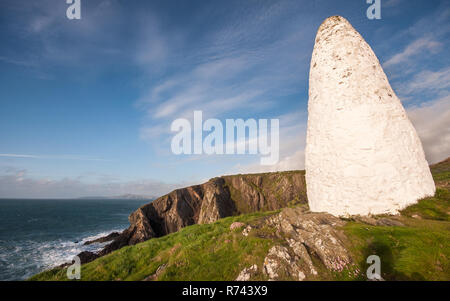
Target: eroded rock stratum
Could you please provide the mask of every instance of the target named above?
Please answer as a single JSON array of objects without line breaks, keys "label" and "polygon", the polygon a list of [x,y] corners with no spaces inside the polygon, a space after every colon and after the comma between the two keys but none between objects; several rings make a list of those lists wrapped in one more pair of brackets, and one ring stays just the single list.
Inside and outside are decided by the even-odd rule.
[{"label": "eroded rock stratum", "polygon": [[[344,270],[357,271],[353,261],[345,246],[346,237],[340,228],[345,225],[344,221],[328,213],[311,213],[304,207],[284,208],[280,213],[271,216],[252,226],[248,226],[241,234],[246,235],[260,235],[262,228],[271,234],[271,239],[277,242],[268,252],[264,260],[261,270],[268,280],[287,280],[292,279],[297,280],[314,279],[319,273],[318,269],[324,267],[331,272],[340,272]],[[254,265],[241,271],[236,280],[250,280],[258,271],[258,267]]]},{"label": "eroded rock stratum", "polygon": [[153,201],[141,207],[131,214],[129,218],[130,224],[129,228],[124,231],[100,252],[100,256],[107,254],[126,245],[133,245],[151,238],[163,236],[177,231],[189,225],[210,223],[224,217],[252,212],[276,210],[285,207],[290,204],[306,203],[306,189],[304,177],[304,173],[300,171],[289,172],[227,176],[214,178],[204,184],[178,189]]}]

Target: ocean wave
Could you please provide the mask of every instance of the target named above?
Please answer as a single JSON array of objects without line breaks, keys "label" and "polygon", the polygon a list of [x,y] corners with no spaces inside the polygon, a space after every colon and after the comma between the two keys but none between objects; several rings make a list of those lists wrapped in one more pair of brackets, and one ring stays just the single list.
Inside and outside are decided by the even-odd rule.
[{"label": "ocean wave", "polygon": [[44,241],[40,242],[31,240],[17,241],[0,241],[0,280],[23,280],[28,278],[35,274],[60,265],[72,261],[74,257],[81,252],[86,251],[97,252],[110,242],[99,243],[95,243],[88,245],[84,245],[85,242],[105,236],[113,232],[122,232],[124,229],[112,229],[107,231],[103,231],[99,233],[86,233],[80,236],[82,239],[73,241],[60,239],[52,241]]}]

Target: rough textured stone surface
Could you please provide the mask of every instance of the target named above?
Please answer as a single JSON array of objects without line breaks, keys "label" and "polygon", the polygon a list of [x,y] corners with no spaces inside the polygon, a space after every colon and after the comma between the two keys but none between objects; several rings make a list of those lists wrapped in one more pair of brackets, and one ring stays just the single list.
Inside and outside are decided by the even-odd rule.
[{"label": "rough textured stone surface", "polygon": [[249,225],[242,231],[242,235],[244,236],[248,236],[250,232],[252,229],[253,228]]},{"label": "rough textured stone surface", "polygon": [[264,273],[270,278],[267,280],[276,280],[283,279],[282,276],[293,276],[301,281],[305,279],[305,275],[297,264],[296,259],[290,255],[288,249],[285,247],[276,245],[271,248],[268,253],[264,261]]},{"label": "rough textured stone surface", "polygon": [[256,264],[252,265],[252,266],[241,271],[237,278],[236,277],[235,281],[249,281],[254,274],[258,271],[258,268]]},{"label": "rough textured stone surface", "polygon": [[402,223],[394,217],[392,218],[380,217],[360,216],[353,216],[352,219],[369,225],[376,226],[404,226],[404,224]]},{"label": "rough textured stone surface", "polygon": [[265,210],[275,210],[285,207],[291,203],[306,203],[306,186],[303,172],[299,171],[228,176],[214,178],[205,183],[175,190],[139,208],[129,216],[130,226],[116,237],[113,242],[107,245],[98,255],[102,256],[122,247],[142,242],[154,237],[159,237],[175,232],[188,225],[211,223],[228,216]]},{"label": "rough textured stone surface", "polygon": [[99,257],[98,255],[92,252],[87,251],[83,251],[77,255],[80,259],[80,263],[83,264],[94,260]]},{"label": "rough textured stone surface", "polygon": [[404,224],[397,220],[389,218],[380,218],[379,220],[378,218],[376,225],[379,226],[404,226]]},{"label": "rough textured stone surface", "polygon": [[297,171],[286,172],[242,175],[234,176],[227,176],[223,177],[229,190],[233,200],[239,213],[251,213],[257,211],[266,211],[277,210],[284,207],[290,202],[307,203],[306,192],[306,185],[303,172]]},{"label": "rough textured stone surface", "polygon": [[312,213],[303,208],[285,208],[279,214],[269,218],[267,221],[268,225],[274,226],[276,230],[277,235],[286,240],[291,251],[295,255],[294,260],[299,265],[295,267],[295,276],[299,270],[305,275],[317,275],[317,271],[312,260],[314,256],[320,260],[327,269],[334,271],[341,271],[353,262],[344,245],[344,241],[345,237],[343,233],[338,227],[343,226],[345,222],[330,214],[326,213]]},{"label": "rough textured stone surface", "polygon": [[400,210],[422,198],[434,195],[435,187],[418,135],[408,118],[400,101],[391,87],[379,61],[370,47],[345,18],[334,16],[325,20],[318,30],[310,66],[307,141],[305,155],[306,182],[309,205],[311,210],[317,212],[328,212],[336,216],[379,214],[396,214]]},{"label": "rough textured stone surface", "polygon": [[262,274],[269,280],[312,280],[325,276],[318,273],[323,273],[324,268],[332,272],[340,272],[346,269],[352,273],[359,273],[358,269],[345,246],[350,243],[340,228],[345,225],[346,221],[327,213],[314,213],[309,211],[306,206],[299,206],[292,208],[284,208],[280,213],[260,219],[245,228],[242,235],[247,236],[249,231],[253,231],[252,236],[268,238],[277,243],[270,248],[261,265],[255,264],[242,270],[235,280],[242,281],[260,279]]},{"label": "rough textured stone surface", "polygon": [[233,222],[230,226],[230,230],[232,230],[240,228],[244,226],[245,226],[245,224],[241,222]]},{"label": "rough textured stone surface", "polygon": [[120,235],[118,232],[113,232],[105,236],[101,237],[100,238],[88,241],[85,242],[84,245],[89,245],[95,243],[102,243],[110,241],[114,239]]},{"label": "rough textured stone surface", "polygon": [[162,264],[162,265],[158,267],[155,273],[143,279],[143,281],[153,281],[157,280],[159,276],[160,276],[167,266],[167,264]]}]

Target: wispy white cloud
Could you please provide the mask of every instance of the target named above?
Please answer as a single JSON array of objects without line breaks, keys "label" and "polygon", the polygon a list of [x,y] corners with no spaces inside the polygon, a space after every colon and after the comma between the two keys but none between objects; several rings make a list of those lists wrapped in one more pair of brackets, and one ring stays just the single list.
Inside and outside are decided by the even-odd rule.
[{"label": "wispy white cloud", "polygon": [[[267,113],[273,108],[278,114],[284,107],[279,101],[280,97],[299,92],[299,83],[307,81],[307,75],[299,71],[305,69],[309,62],[309,44],[304,42],[305,36],[310,35],[313,42],[314,31],[306,16],[301,20],[285,17],[291,12],[290,7],[299,3],[285,2],[269,3],[250,9],[244,9],[226,23],[206,34],[193,45],[187,38],[188,32],[175,32],[175,41],[170,40],[171,36],[152,29],[153,38],[169,46],[164,58],[157,63],[166,67],[176,63],[176,72],[150,84],[150,88],[135,102],[137,106],[146,112],[146,118],[140,131],[141,138],[147,139],[157,147],[166,140],[171,121],[177,118],[192,118],[193,110],[202,110],[205,118],[244,118],[255,117],[261,113]],[[154,78],[154,68],[142,61],[142,68],[148,68],[150,80]],[[184,51],[182,60],[173,49],[173,45]],[[152,22],[155,28],[160,28],[155,18]],[[279,28],[290,28],[285,31]],[[255,116],[248,116],[250,112]]]},{"label": "wispy white cloud", "polygon": [[392,7],[397,6],[404,1],[402,0],[388,0],[380,2],[382,3],[382,7],[384,8],[388,8]]},{"label": "wispy white cloud", "polygon": [[[421,140],[428,162],[431,164],[444,160],[450,156],[450,96],[447,96],[415,106],[409,107],[407,113],[417,132]],[[297,125],[292,125],[291,131],[284,130],[281,136],[285,139],[280,139],[280,147],[282,150],[282,154],[278,163],[271,166],[263,166],[258,163],[248,164],[244,165],[240,164],[234,167],[229,173],[245,173],[268,172],[292,170],[300,170],[304,169],[304,156],[306,128],[306,124],[299,124]],[[293,113],[293,116],[299,115]],[[297,121],[297,117],[293,120]]]},{"label": "wispy white cloud", "polygon": [[72,155],[38,155],[22,154],[4,153],[0,153],[0,157],[17,158],[23,158],[44,159],[51,159],[70,160],[91,161],[111,161],[105,159],[89,157],[90,156]]},{"label": "wispy white cloud", "polygon": [[299,170],[303,170],[305,161],[304,156],[304,149],[299,149],[301,150],[296,151],[292,154],[284,157],[277,163],[273,165],[266,165],[266,166],[256,163],[252,164],[244,165],[239,164],[233,168],[230,173],[251,173],[274,172],[278,171]]},{"label": "wispy white cloud", "polygon": [[[442,52],[445,48],[443,38],[449,29],[445,25],[449,15],[449,9],[424,17],[401,33],[384,42],[391,46],[397,44],[399,40],[411,41],[404,48],[390,56],[388,60],[384,62],[383,67],[391,71],[391,79],[395,78],[396,91],[404,102],[407,98],[411,104],[407,109],[408,114],[416,129],[421,139],[427,159],[432,164],[450,156],[450,138],[449,134],[450,128],[450,101],[448,97],[450,84],[450,69],[446,67],[440,68],[441,64],[432,69],[430,64],[423,64],[424,57],[431,62],[435,56],[442,56]],[[276,165],[270,166],[262,166],[256,163],[252,164],[237,165],[230,173],[237,172],[257,172],[291,170],[304,168],[304,154],[306,127],[306,121],[303,126],[294,127],[299,135],[291,135],[283,134],[286,139],[280,139],[281,147],[284,151]],[[395,6],[401,1],[393,1],[382,5]],[[427,95],[428,99],[423,99],[423,95]]]},{"label": "wispy white cloud", "polygon": [[138,44],[135,51],[135,59],[137,63],[156,68],[166,60],[166,59],[173,54],[171,53],[175,47],[174,43],[175,39],[173,35],[168,35],[163,32],[159,23],[156,15],[147,12],[145,16],[138,16],[139,24],[137,36]]},{"label": "wispy white cloud", "polygon": [[8,57],[2,56],[0,56],[0,61],[2,61],[11,64],[22,66],[32,67],[36,65],[37,64],[33,61],[27,60],[20,60]]},{"label": "wispy white cloud", "polygon": [[299,170],[304,169],[304,151],[306,143],[306,112],[302,110],[299,110],[276,117],[280,120],[280,159],[276,164],[264,166],[258,163],[242,164],[235,165],[229,172],[230,174],[235,173],[244,173],[267,172],[294,170]]},{"label": "wispy white cloud", "polygon": [[427,51],[436,51],[442,47],[442,43],[433,40],[429,38],[424,38],[422,37],[412,42],[402,51],[396,54],[389,59],[383,63],[383,68],[387,68],[397,64],[403,63],[416,55],[420,54]]},{"label": "wispy white cloud", "polygon": [[448,95],[439,99],[408,108],[407,112],[410,119],[414,125],[422,142],[427,159],[430,164],[438,162],[450,156],[450,96]]},{"label": "wispy white cloud", "polygon": [[450,67],[446,67],[437,71],[425,70],[418,73],[409,81],[408,81],[403,84],[399,85],[399,93],[405,95],[409,95],[417,93],[430,92],[436,94],[443,94],[447,95],[449,91],[450,85]]},{"label": "wispy white cloud", "polygon": [[17,158],[37,158],[39,157],[34,155],[18,154],[0,154],[0,157],[4,157]]},{"label": "wispy white cloud", "polygon": [[[15,17],[12,22],[5,21],[7,29],[14,34],[16,40],[28,46],[14,49],[9,45],[4,45],[0,51],[0,60],[9,63],[27,67],[40,78],[52,78],[50,69],[55,66],[76,67],[82,67],[91,66],[100,62],[99,57],[106,60],[117,56],[121,51],[122,45],[117,45],[110,34],[105,34],[105,27],[109,32],[119,29],[124,18],[120,13],[121,4],[116,0],[106,0],[83,3],[81,20],[71,21],[66,18],[66,10],[68,6],[65,1],[43,0],[30,2],[5,0],[4,9],[7,16]],[[74,47],[74,41],[76,41],[76,47]]]},{"label": "wispy white cloud", "polygon": [[149,179],[145,179],[133,181],[114,181],[109,178],[105,178],[101,181],[94,183],[89,183],[80,178],[65,178],[58,180],[54,180],[43,177],[39,178],[35,178],[29,177],[26,169],[15,169],[9,168],[8,173],[0,176],[0,197],[5,198],[71,198],[91,196],[117,196],[127,194],[134,194],[157,197],[169,192],[174,189],[185,186],[188,183],[170,184],[155,180]]},{"label": "wispy white cloud", "polygon": [[[205,118],[244,118],[263,113],[265,117],[295,110],[293,113],[280,116],[280,160],[277,165],[269,167],[247,164],[246,157],[238,168],[245,172],[303,169],[306,122],[306,105],[299,109],[280,101],[283,96],[306,93],[307,72],[316,28],[312,26],[316,20],[302,9],[308,1],[268,1],[256,6],[243,2],[224,18],[197,31],[166,23],[150,13],[148,7],[140,14],[133,14],[133,21],[121,13],[123,2],[111,0],[91,2],[82,22],[68,23],[64,14],[65,3],[60,1],[56,10],[53,0],[35,2],[12,1],[22,16],[16,23],[22,26],[16,30],[26,41],[33,41],[28,50],[20,54],[0,52],[0,60],[18,65],[41,66],[56,64],[66,66],[87,66],[110,55],[113,62],[130,62],[140,65],[143,75],[138,84],[143,89],[135,104],[145,113],[139,133],[141,138],[170,153],[170,122],[177,117],[191,118],[193,110],[202,109]],[[402,33],[403,49],[391,48],[398,43],[398,36],[384,39],[393,52],[383,66],[393,69],[393,76],[401,79],[397,90],[414,101],[416,93],[433,93],[443,96],[448,88],[448,69],[431,68],[422,64],[423,57],[431,60],[446,49],[445,35],[448,31],[448,11],[424,18]],[[23,190],[36,191],[45,184],[59,192],[66,183],[75,194],[77,189],[88,194],[95,189],[116,194],[115,189],[123,188],[124,193],[138,193],[147,189],[169,188],[166,184],[148,180],[141,183],[105,178],[102,184],[86,186],[82,178],[65,179],[60,181],[30,179],[23,171],[3,181],[18,179],[31,186],[21,186]],[[440,137],[447,137],[440,127],[449,128],[445,121],[446,106],[429,103],[427,106],[416,106],[408,111],[422,138],[428,158],[441,158],[446,150]],[[41,156],[25,154],[0,154],[0,157],[42,159],[93,160],[103,161],[103,159],[80,156]],[[207,18],[212,9],[207,4],[190,17],[193,23]],[[164,169],[170,164],[177,165],[178,161],[156,156]],[[432,114],[437,114],[438,125],[434,126],[421,117],[427,115],[432,120]],[[383,7],[399,6],[400,0],[383,1]],[[227,161],[228,157],[211,157],[213,162]],[[186,160],[209,160],[204,156],[186,158]],[[180,174],[184,172],[181,164],[174,169],[174,173]],[[76,47],[59,37],[68,37],[70,41],[77,41]],[[114,42],[117,37],[114,32],[121,34],[120,45]],[[414,74],[411,79],[404,80],[405,73]],[[429,131],[437,131],[438,135],[430,135]]]}]

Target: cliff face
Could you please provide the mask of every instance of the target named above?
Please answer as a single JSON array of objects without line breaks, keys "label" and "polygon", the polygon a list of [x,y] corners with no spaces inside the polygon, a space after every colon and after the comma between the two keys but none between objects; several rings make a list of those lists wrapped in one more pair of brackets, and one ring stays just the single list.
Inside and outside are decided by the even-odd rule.
[{"label": "cliff face", "polygon": [[[305,199],[303,172],[293,172],[230,176],[213,179],[204,184],[176,190],[137,210],[130,217],[130,226],[101,255],[86,251],[78,255],[82,263],[90,262],[116,248],[151,238],[155,238],[139,245],[115,252],[106,260],[94,261],[83,268],[82,280],[185,280],[255,280],[367,280],[367,256],[380,255],[383,261],[382,278],[386,280],[449,280],[450,250],[449,240],[450,218],[450,158],[431,167],[438,190],[434,197],[424,199],[402,211],[399,216],[353,216],[349,218],[339,218],[327,213],[309,212]],[[156,237],[190,223],[208,223],[225,214],[279,207],[290,203],[289,199],[302,204],[285,208],[277,212],[262,212],[222,218],[212,225],[196,225],[183,229],[169,237],[161,238]],[[34,276],[31,280],[67,280],[67,264]],[[104,242],[119,235],[112,234],[92,242]],[[134,269],[122,268],[125,261]],[[222,210],[234,208],[227,213]],[[235,207],[227,207],[228,202]]]},{"label": "cliff face", "polygon": [[211,179],[205,183],[175,190],[139,208],[129,216],[130,226],[101,251],[99,255],[101,256],[127,245],[133,245],[151,238],[163,236],[177,231],[186,226],[194,224],[204,224],[214,222],[221,218],[229,216],[260,211],[277,210],[292,204],[306,203],[306,188],[303,171],[289,171],[272,173],[226,176]]}]

